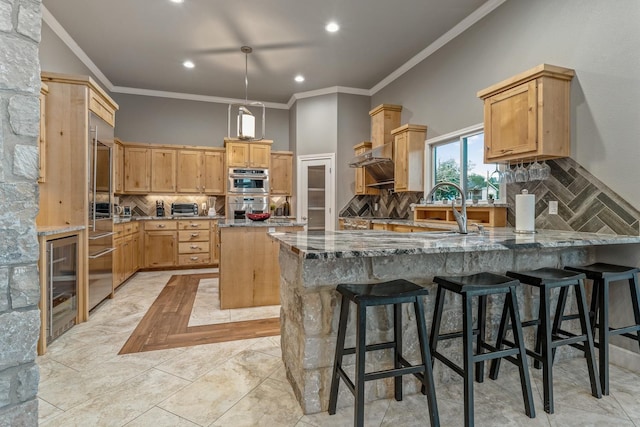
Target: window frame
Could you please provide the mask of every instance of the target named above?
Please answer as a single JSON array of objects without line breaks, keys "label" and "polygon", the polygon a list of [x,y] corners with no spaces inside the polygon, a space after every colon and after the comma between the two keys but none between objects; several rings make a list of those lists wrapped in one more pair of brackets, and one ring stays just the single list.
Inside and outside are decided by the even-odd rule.
[{"label": "window frame", "polygon": [[[425,165],[424,176],[424,181],[425,185],[424,196],[426,198],[429,192],[434,185],[435,163],[435,158],[434,153],[436,147],[455,142],[460,142],[460,153],[459,157],[461,173],[468,173],[467,168],[468,159],[467,158],[467,151],[463,140],[479,133],[484,133],[484,125],[481,123],[426,140],[424,164]],[[506,183],[499,183],[499,189],[500,199],[496,199],[494,203],[506,203]],[[460,179],[462,190],[467,194],[467,183],[461,174]],[[498,164],[498,168],[502,173],[505,167],[503,164]],[[478,202],[482,204],[489,204],[486,200]]]}]

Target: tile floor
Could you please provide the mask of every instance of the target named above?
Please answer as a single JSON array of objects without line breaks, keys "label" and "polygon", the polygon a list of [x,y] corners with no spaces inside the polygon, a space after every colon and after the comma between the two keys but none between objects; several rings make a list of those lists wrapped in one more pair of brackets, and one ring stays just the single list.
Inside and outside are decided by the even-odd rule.
[{"label": "tile floor", "polygon": [[[172,426],[298,426],[352,426],[352,406],[339,409],[335,416],[325,413],[303,416],[284,374],[278,337],[272,337],[124,355],[117,353],[171,275],[190,272],[140,272],[117,292],[115,298],[103,304],[88,322],[75,327],[51,345],[47,354],[38,358],[41,376],[39,395],[40,426]],[[554,368],[555,415],[543,413],[541,397],[542,384],[540,371],[532,370],[537,418],[531,419],[525,417],[520,392],[517,371],[510,363],[503,364],[499,380],[475,384],[476,426],[640,426],[640,375],[611,366],[611,395],[599,400],[590,396],[584,358],[558,362]],[[391,399],[372,402],[366,405],[366,426],[429,426],[424,395],[410,395],[400,402]],[[224,322],[259,317],[268,317],[278,312],[277,308],[206,312],[203,307],[216,301],[215,279],[198,294],[190,322],[194,324],[210,321]],[[442,426],[463,426],[462,385],[458,382],[436,389]]]}]

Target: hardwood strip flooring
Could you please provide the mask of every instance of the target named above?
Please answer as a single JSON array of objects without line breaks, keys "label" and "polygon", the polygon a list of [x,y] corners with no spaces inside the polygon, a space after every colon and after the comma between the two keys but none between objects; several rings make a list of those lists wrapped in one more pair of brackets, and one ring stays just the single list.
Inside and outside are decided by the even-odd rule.
[{"label": "hardwood strip flooring", "polygon": [[125,354],[230,341],[270,336],[280,335],[280,325],[279,318],[274,318],[243,321],[189,327],[188,324],[200,280],[219,277],[218,273],[175,275],[171,277],[118,354]]}]

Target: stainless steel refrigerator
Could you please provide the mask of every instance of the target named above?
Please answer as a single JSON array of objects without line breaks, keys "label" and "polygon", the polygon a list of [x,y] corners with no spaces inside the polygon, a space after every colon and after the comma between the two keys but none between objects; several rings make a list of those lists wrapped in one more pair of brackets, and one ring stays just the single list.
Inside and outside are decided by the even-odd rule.
[{"label": "stainless steel refrigerator", "polygon": [[89,265],[88,278],[88,292],[89,310],[93,309],[102,301],[113,293],[113,275],[112,271],[114,246],[113,245],[113,179],[112,175],[114,128],[94,114],[90,112],[89,123],[89,184],[89,219],[88,242]]}]

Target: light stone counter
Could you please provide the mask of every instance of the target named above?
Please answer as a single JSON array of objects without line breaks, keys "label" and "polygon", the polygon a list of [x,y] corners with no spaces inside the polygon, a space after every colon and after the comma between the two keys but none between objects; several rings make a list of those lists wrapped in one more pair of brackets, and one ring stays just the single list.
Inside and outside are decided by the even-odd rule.
[{"label": "light stone counter", "polygon": [[68,225],[62,226],[43,226],[37,227],[37,232],[38,236],[49,236],[63,234],[72,232],[85,230],[86,227],[83,225],[78,225],[74,226]]},{"label": "light stone counter", "polygon": [[234,227],[302,227],[306,225],[306,223],[284,220],[286,219],[269,219],[262,221],[252,221],[248,219],[237,220],[231,219],[225,220],[220,220],[218,224],[219,228]]},{"label": "light stone counter", "polygon": [[[280,242],[281,300],[281,344],[286,373],[305,415],[327,410],[340,303],[334,288],[341,283],[370,283],[403,278],[428,288],[431,293],[425,300],[427,328],[431,327],[435,290],[432,280],[435,275],[462,275],[486,271],[503,274],[508,270],[527,270],[545,267],[561,267],[567,265],[583,265],[595,261],[595,245],[640,244],[640,237],[592,234],[546,230],[533,235],[517,235],[510,229],[487,229],[485,234],[461,235],[447,232],[399,233],[380,231],[357,231],[272,233],[271,237]],[[367,340],[371,343],[392,339],[392,309],[377,307],[368,312]],[[419,357],[413,310],[405,304],[403,320],[405,351],[408,361],[417,361]],[[460,298],[447,298],[442,324],[443,331],[461,330]],[[538,314],[537,293],[533,294],[530,286],[521,286],[518,293],[521,316],[526,320]],[[393,379],[367,382],[367,400],[392,397],[393,393]],[[367,354],[368,371],[390,368],[393,364],[389,349]],[[494,329],[488,328],[489,341],[495,335],[504,297],[489,298],[487,309],[488,319],[493,319]],[[436,385],[461,378],[440,363],[436,363]],[[442,344],[444,354],[453,355],[454,360],[461,360],[461,343],[456,339]],[[338,406],[351,406],[353,401],[345,386],[341,383]],[[404,377],[406,394],[419,392],[415,378]],[[354,344],[354,328],[350,326],[347,333],[347,347]],[[572,349],[561,349],[558,354],[560,358],[572,356]],[[533,328],[527,328],[526,336],[530,345],[533,339]]]}]

